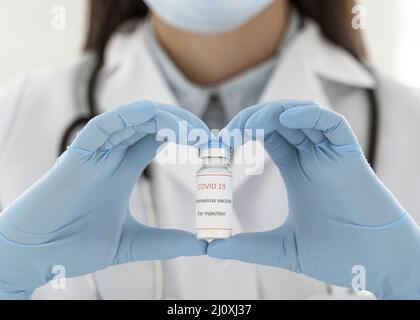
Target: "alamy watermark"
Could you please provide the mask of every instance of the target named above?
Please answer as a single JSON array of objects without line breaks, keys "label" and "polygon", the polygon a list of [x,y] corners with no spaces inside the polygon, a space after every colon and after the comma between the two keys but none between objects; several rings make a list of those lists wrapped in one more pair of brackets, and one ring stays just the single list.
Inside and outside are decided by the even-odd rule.
[{"label": "alamy watermark", "polygon": [[364,266],[360,265],[356,265],[354,266],[353,266],[351,271],[354,276],[353,276],[351,284],[353,290],[358,291],[362,291],[366,290],[366,269]]},{"label": "alamy watermark", "polygon": [[54,276],[51,282],[52,289],[57,290],[66,290],[66,270],[64,266],[62,265],[54,265],[51,270],[51,272]]},{"label": "alamy watermark", "polygon": [[197,128],[192,130],[188,128],[188,123],[185,121],[180,121],[178,127],[178,133],[172,129],[168,128],[161,129],[157,132],[156,139],[159,143],[170,141],[182,146],[190,145],[197,148],[167,148],[164,144],[159,151],[156,161],[161,164],[188,164],[197,165],[201,161],[198,156],[197,149],[207,147],[209,143],[218,143],[222,146],[235,152],[232,160],[232,164],[245,166],[245,175],[259,175],[263,173],[265,160],[264,143],[264,129],[258,129],[254,130],[249,129],[241,130],[237,129],[231,130],[224,129],[219,133],[213,131],[211,136],[207,130]]},{"label": "alamy watermark", "polygon": [[51,13],[52,17],[51,22],[51,26],[53,30],[65,30],[67,27],[67,17],[66,8],[62,5],[54,5],[51,9]]},{"label": "alamy watermark", "polygon": [[352,28],[355,30],[365,30],[367,26],[367,8],[364,6],[359,4],[354,6],[353,5],[352,12],[353,16],[352,21]]}]

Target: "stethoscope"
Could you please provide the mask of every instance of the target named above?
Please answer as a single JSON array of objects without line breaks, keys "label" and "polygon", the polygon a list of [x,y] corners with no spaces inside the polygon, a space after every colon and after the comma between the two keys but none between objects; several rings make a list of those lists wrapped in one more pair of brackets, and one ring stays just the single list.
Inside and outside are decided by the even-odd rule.
[{"label": "stethoscope", "polygon": [[[368,143],[366,157],[372,168],[376,170],[379,137],[380,115],[378,96],[375,89],[366,89],[368,100]],[[140,197],[141,196],[146,219],[145,224],[152,226],[157,226],[156,219],[154,199],[151,188],[152,179],[149,167],[144,173],[138,184]],[[82,116],[73,121],[64,132],[60,145],[59,156],[63,153],[77,132],[91,119],[97,114],[94,110],[90,110],[90,116]],[[163,299],[163,265],[161,261],[154,261],[154,297],[157,301]],[[95,298],[99,300],[103,300],[98,284],[95,273],[88,275],[88,285]],[[334,287],[327,285],[327,294],[332,295]]]}]

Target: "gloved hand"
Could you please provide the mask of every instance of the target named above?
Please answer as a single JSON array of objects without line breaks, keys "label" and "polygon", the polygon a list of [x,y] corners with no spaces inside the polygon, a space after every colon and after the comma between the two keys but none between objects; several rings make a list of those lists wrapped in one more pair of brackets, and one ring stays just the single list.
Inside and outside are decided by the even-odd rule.
[{"label": "gloved hand", "polygon": [[378,178],[364,157],[363,152],[345,118],[340,115],[309,102],[291,101],[279,101],[258,105],[245,110],[234,119],[225,130],[240,129],[264,129],[265,148],[281,172],[288,192],[289,214],[286,222],[274,230],[266,232],[239,234],[226,241],[213,241],[208,248],[208,255],[215,258],[230,259],[284,268],[335,285],[369,290],[384,299],[401,298],[420,299],[420,234],[419,227]]},{"label": "gloved hand", "polygon": [[65,267],[67,277],[81,276],[114,265],[140,260],[158,260],[184,256],[202,255],[206,253],[207,242],[196,240],[194,235],[184,231],[152,228],[136,222],[129,213],[129,196],[141,173],[155,156],[157,150],[164,142],[157,142],[156,135],[160,129],[172,129],[176,142],[181,143],[178,132],[188,134],[197,128],[209,131],[206,125],[196,117],[180,108],[149,102],[141,102],[105,113],[91,120],[78,135],[74,142],[58,160],[52,169],[0,214],[0,298],[16,299],[29,297],[33,290],[49,281],[53,276],[52,269],[56,264]]}]

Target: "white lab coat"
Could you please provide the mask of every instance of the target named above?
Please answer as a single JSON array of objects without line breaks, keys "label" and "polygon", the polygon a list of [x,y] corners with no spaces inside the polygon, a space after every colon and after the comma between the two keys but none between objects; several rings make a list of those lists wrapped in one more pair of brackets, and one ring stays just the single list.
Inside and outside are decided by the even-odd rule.
[{"label": "white lab coat", "polygon": [[[366,147],[368,131],[366,89],[375,87],[379,98],[381,115],[377,171],[380,177],[416,220],[420,222],[420,173],[418,167],[420,155],[420,95],[380,76],[374,79],[349,54],[326,41],[314,24],[308,23],[284,52],[260,100],[293,99],[312,100],[344,114],[357,134],[362,145]],[[3,207],[9,204],[42,175],[55,161],[63,131],[73,119],[85,111],[86,82],[92,65],[92,57],[88,55],[62,70],[34,74],[24,78],[0,93],[0,201]],[[103,298],[153,299],[160,290],[162,298],[201,299],[304,299],[326,295],[326,284],[281,269],[229,261],[220,261],[205,257],[189,257],[165,261],[159,270],[153,262],[141,262],[108,268],[95,274],[96,284]],[[153,100],[177,105],[177,102],[145,45],[141,25],[132,33],[115,35],[107,51],[98,91],[98,99],[102,110],[140,100]],[[273,163],[266,156],[263,174],[255,176],[245,175],[242,166],[234,166],[234,232],[269,230],[284,222],[288,211],[286,193],[281,177]],[[179,165],[163,165],[156,163],[152,166],[154,176],[152,188],[156,210],[153,217],[145,216],[139,189],[134,189],[131,201],[132,214],[140,221],[162,227],[180,228],[194,232],[194,182],[195,166]],[[73,298],[88,299],[95,298],[90,289],[90,277],[67,279],[67,291],[58,291],[47,285],[35,291],[34,298]],[[168,148],[178,148],[173,144]],[[162,271],[157,278],[157,270]]]}]

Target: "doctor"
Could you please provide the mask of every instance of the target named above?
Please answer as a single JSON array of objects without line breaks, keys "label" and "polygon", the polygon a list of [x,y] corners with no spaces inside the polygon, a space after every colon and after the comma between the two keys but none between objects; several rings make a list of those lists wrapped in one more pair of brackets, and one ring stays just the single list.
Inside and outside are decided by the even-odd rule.
[{"label": "doctor", "polygon": [[[244,246],[215,243],[209,252],[214,257],[251,261],[259,264],[246,264],[237,261],[211,259],[207,256],[178,258],[160,263],[147,260],[172,258],[178,256],[198,256],[206,253],[206,244],[195,240],[190,233],[169,228],[193,231],[194,181],[195,167],[190,165],[162,165],[154,161],[146,171],[148,177],[132,180],[133,190],[119,190],[115,193],[104,184],[99,189],[109,195],[103,204],[87,202],[73,208],[82,212],[96,207],[120,213],[72,234],[73,220],[60,221],[65,215],[52,215],[48,224],[30,224],[31,219],[42,220],[41,212],[33,209],[41,205],[41,198],[54,204],[48,209],[53,211],[71,198],[47,199],[55,190],[49,179],[37,180],[54,164],[60,146],[70,144],[76,132],[86,119],[113,106],[130,105],[116,112],[124,121],[115,123],[116,110],[90,123],[53,168],[73,166],[75,156],[82,163],[98,150],[106,152],[116,146],[138,146],[127,159],[142,159],[122,161],[126,166],[119,166],[123,155],[111,156],[108,171],[121,173],[109,185],[118,184],[121,176],[142,172],[153,157],[157,147],[151,143],[150,136],[160,127],[176,128],[180,118],[190,123],[189,131],[205,125],[194,114],[204,120],[211,129],[222,129],[231,119],[234,126],[242,126],[236,115],[243,109],[259,102],[286,99],[312,101],[343,114],[348,120],[369,160],[374,163],[377,174],[415,219],[420,219],[420,177],[417,171],[418,151],[412,148],[419,136],[420,102],[418,95],[394,82],[369,72],[362,64],[365,58],[360,34],[351,29],[351,1],[254,1],[225,1],[218,4],[208,1],[162,1],[100,1],[92,0],[90,28],[87,46],[88,53],[75,63],[62,70],[31,75],[11,85],[0,93],[0,200],[3,208],[1,236],[12,246],[18,242],[28,255],[64,228],[71,235],[80,236],[86,245],[76,249],[63,240],[63,246],[49,251],[62,257],[63,261],[82,251],[81,261],[88,262],[91,255],[98,258],[84,270],[72,267],[69,274],[82,276],[66,280],[66,290],[56,290],[49,283],[33,292],[32,298],[110,298],[150,299],[154,298],[207,299],[303,299],[326,296],[349,297],[349,293],[302,275],[264,265],[275,265],[260,257],[252,258],[230,253],[244,251]],[[235,204],[234,231],[239,232],[271,230],[286,221],[288,210],[287,188],[273,158],[273,149],[265,158],[263,174],[255,176],[245,175],[243,166],[235,166]],[[76,167],[67,168],[87,181],[101,181],[104,177],[92,168]],[[30,294],[17,284],[1,279],[2,288],[15,294],[17,298],[28,298]],[[112,248],[91,245],[99,237],[122,240]],[[35,255],[33,261],[23,265],[37,275],[43,274]],[[126,124],[138,128],[138,135],[131,141],[131,135],[113,136],[118,131],[129,134]],[[40,216],[7,214],[18,206]],[[38,180],[27,195],[34,197],[28,202],[15,200]],[[390,223],[406,218],[398,206],[397,214],[386,219]],[[289,125],[301,129],[307,128],[290,115]],[[136,221],[126,216],[128,209],[121,204],[131,194],[129,211]],[[323,280],[330,280],[311,269],[305,274]],[[265,126],[271,121],[263,116],[253,122]],[[80,184],[66,184],[70,195]],[[85,191],[93,200],[98,189]],[[146,100],[161,102],[156,104],[130,102]],[[182,111],[169,105],[180,105],[187,109]],[[172,143],[167,148],[184,149]],[[5,248],[5,263],[11,259]],[[59,175],[56,182],[69,180]],[[79,150],[89,151],[83,158]],[[139,105],[144,112],[137,114]],[[289,266],[292,271],[303,271]]]}]

